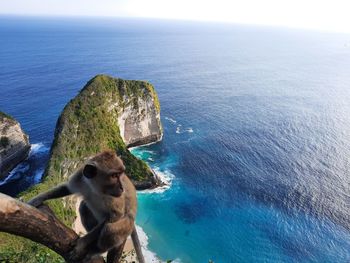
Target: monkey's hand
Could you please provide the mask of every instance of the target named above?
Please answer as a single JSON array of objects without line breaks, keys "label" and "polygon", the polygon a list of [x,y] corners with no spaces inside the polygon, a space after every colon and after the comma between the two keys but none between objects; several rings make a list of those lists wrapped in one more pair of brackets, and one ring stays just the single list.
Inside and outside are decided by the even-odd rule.
[{"label": "monkey's hand", "polygon": [[69,260],[74,262],[78,262],[83,260],[86,256],[88,253],[86,243],[84,239],[85,238],[79,238],[76,242],[76,244],[72,250],[69,254]]},{"label": "monkey's hand", "polygon": [[36,197],[28,201],[28,204],[35,207],[40,207],[38,206],[42,205],[44,200],[43,199],[39,197]]}]

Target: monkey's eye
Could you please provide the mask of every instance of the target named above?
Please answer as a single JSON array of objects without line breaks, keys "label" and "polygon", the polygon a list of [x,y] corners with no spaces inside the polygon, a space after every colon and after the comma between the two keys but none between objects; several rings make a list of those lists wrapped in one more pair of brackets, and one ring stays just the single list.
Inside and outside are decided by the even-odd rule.
[{"label": "monkey's eye", "polygon": [[121,175],[119,174],[121,173],[114,172],[116,173],[112,173],[111,176],[111,177],[115,178]]}]

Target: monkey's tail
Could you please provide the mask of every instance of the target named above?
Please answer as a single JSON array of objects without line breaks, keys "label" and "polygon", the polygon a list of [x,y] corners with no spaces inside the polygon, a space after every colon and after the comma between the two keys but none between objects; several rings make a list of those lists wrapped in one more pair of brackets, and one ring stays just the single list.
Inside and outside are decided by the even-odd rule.
[{"label": "monkey's tail", "polygon": [[135,226],[132,232],[131,236],[136,253],[139,263],[145,263],[145,262],[141,248],[141,246],[137,232]]}]

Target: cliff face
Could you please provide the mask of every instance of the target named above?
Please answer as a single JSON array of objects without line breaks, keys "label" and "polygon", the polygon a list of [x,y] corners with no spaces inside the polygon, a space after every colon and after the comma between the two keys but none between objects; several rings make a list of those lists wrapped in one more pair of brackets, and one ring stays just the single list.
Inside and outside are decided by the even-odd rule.
[{"label": "cliff face", "polygon": [[162,129],[160,121],[160,115],[159,102],[152,86],[148,83],[143,83],[142,85],[145,93],[144,96],[136,98],[127,94],[126,89],[127,91],[126,83],[124,83],[121,88],[123,89],[122,104],[124,108],[117,104],[112,104],[118,112],[118,122],[120,130],[120,133],[125,143],[128,147],[142,145],[160,140],[162,136]]},{"label": "cliff face", "polygon": [[0,178],[6,177],[11,170],[19,163],[27,157],[30,150],[30,146],[28,138],[28,135],[25,134],[21,128],[19,123],[11,117],[4,113],[0,112]]}]

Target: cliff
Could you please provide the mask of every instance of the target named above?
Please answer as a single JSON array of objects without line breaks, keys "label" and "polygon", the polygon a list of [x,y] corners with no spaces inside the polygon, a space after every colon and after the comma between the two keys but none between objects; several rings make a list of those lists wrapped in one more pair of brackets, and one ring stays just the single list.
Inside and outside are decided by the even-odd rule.
[{"label": "cliff", "polygon": [[30,146],[28,136],[23,131],[19,123],[14,119],[10,116],[0,111],[0,178],[6,177],[11,170],[19,163],[27,157],[30,150]]},{"label": "cliff", "polygon": [[[162,136],[162,129],[160,121],[160,107],[157,95],[152,85],[143,81],[138,81],[117,79],[104,75],[98,75],[89,81],[76,97],[71,100],[64,108],[56,124],[54,140],[51,148],[50,157],[42,182],[21,194],[22,199],[26,200],[61,183],[90,156],[105,149],[115,149],[126,165],[128,175],[138,189],[143,189],[155,187],[161,183],[146,163],[131,154],[127,147],[158,141]],[[42,246],[22,238],[0,233],[0,259],[7,260],[11,262],[64,262],[57,254]],[[76,219],[77,198],[67,198],[48,201],[50,206],[59,219],[67,225],[72,226]]]},{"label": "cliff", "polygon": [[[143,145],[160,140],[162,136],[162,129],[160,121],[160,107],[158,99],[153,87],[148,82],[134,82],[118,80],[118,84],[120,88],[121,100],[117,103],[112,104],[109,110],[115,110],[118,114],[118,124],[120,128],[120,133],[123,140],[128,147]],[[133,94],[135,93],[139,93],[135,96]]]}]

